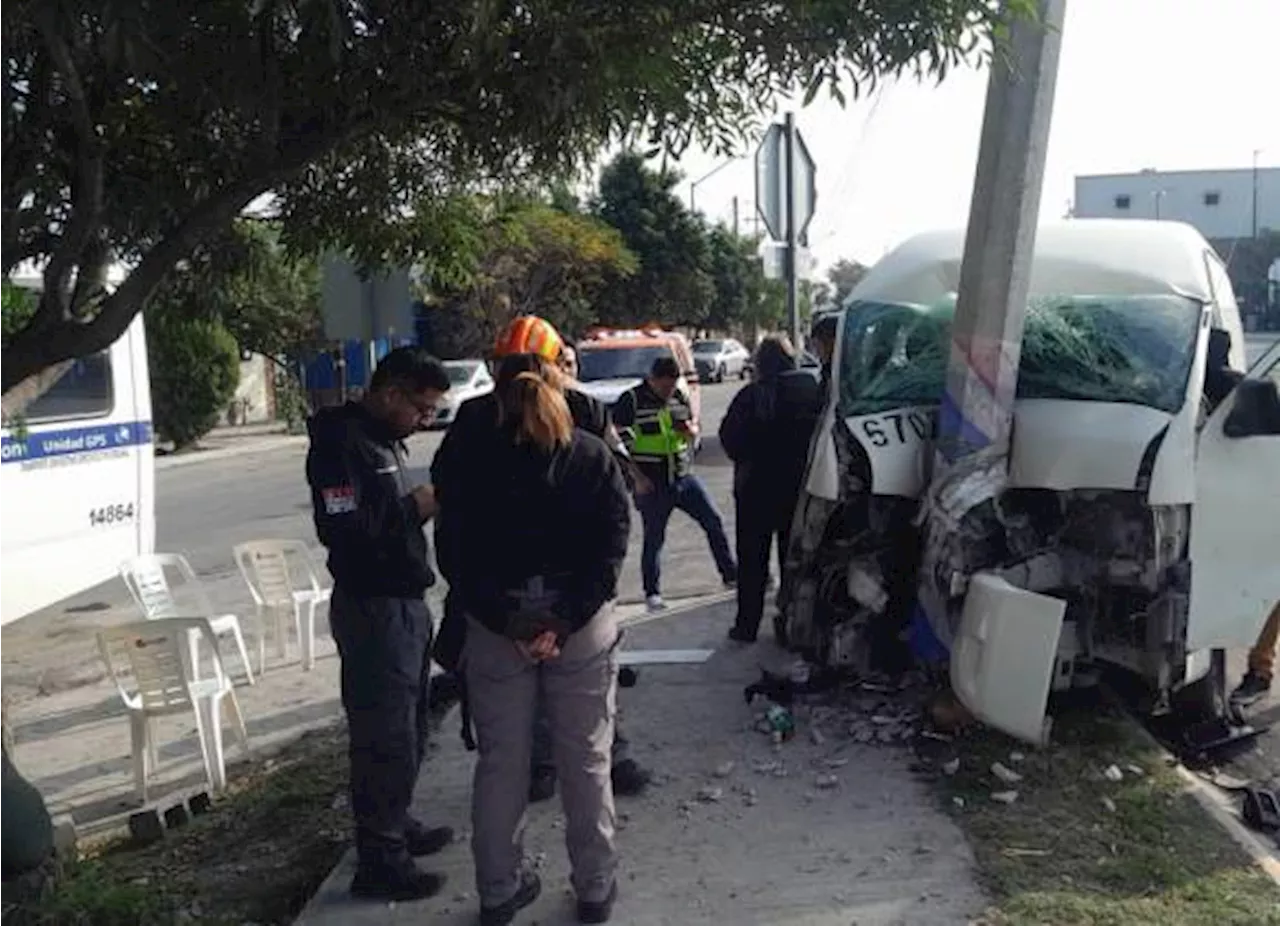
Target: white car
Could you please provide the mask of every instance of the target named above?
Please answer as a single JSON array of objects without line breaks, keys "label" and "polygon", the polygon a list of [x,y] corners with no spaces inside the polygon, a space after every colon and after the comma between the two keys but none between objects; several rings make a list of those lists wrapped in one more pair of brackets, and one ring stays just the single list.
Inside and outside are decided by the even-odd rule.
[{"label": "white car", "polygon": [[[860,283],[840,315],[830,397],[814,443],[794,530],[805,555],[787,608],[792,646],[815,648],[828,665],[866,669],[870,640],[881,627],[925,626],[949,654],[952,685],[960,699],[981,720],[1023,740],[1045,742],[1049,692],[1088,680],[1100,663],[1122,667],[1147,680],[1153,711],[1220,713],[1226,699],[1225,649],[1249,647],[1280,592],[1275,546],[1280,538],[1280,396],[1280,343],[1273,345],[1215,407],[1206,396],[1206,371],[1216,384],[1245,373],[1245,347],[1239,313],[1224,266],[1200,233],[1181,223],[1128,220],[1074,220],[1038,230],[1007,469],[976,456],[935,475],[937,424],[951,346],[950,329],[964,242],[964,230],[918,235],[888,255]],[[1208,370],[1209,343],[1231,341],[1225,377]]]},{"label": "white car", "polygon": [[739,341],[731,338],[717,340],[703,340],[694,342],[692,346],[693,355],[699,378],[702,382],[720,383],[732,375],[745,380],[752,356]]},{"label": "white car", "polygon": [[444,365],[449,375],[451,387],[443,396],[435,417],[430,424],[432,428],[446,428],[452,423],[461,404],[469,399],[492,392],[494,388],[494,380],[485,362],[477,359],[446,361]]}]

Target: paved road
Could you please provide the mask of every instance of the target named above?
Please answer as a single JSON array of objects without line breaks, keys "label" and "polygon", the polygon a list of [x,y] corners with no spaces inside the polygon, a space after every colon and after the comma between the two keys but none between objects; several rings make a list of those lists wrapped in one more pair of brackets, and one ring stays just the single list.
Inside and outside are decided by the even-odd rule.
[{"label": "paved road", "polygon": [[[255,538],[278,537],[315,542],[309,497],[302,474],[303,450],[290,448],[215,463],[164,470],[157,474],[158,520],[157,549],[182,551],[188,555],[195,569],[202,575],[225,575],[234,569],[231,549],[236,543]],[[735,385],[706,386],[703,403],[704,430],[713,436],[736,388]],[[443,435],[432,433],[415,437],[410,443],[412,481],[429,481],[428,469]],[[700,461],[708,472],[726,468],[715,439],[711,439]]]},{"label": "paved road", "polygon": [[1250,366],[1260,358],[1270,345],[1280,338],[1280,333],[1274,332],[1256,333],[1246,335],[1246,356]]}]

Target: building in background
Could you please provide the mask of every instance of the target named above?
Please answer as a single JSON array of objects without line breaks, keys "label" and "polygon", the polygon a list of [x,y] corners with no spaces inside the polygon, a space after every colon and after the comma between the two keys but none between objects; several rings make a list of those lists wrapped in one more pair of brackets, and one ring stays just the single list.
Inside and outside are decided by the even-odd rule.
[{"label": "building in background", "polygon": [[1268,269],[1280,255],[1280,167],[1260,167],[1236,169],[1186,171],[1144,170],[1136,173],[1076,176],[1072,216],[1083,218],[1138,218],[1187,222],[1208,239],[1226,264],[1249,325],[1280,328],[1280,306],[1268,281]]}]

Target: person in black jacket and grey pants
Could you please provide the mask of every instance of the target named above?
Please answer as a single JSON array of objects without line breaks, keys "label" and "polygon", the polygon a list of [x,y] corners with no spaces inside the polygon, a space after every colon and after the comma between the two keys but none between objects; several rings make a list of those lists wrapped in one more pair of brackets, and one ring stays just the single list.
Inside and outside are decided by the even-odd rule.
[{"label": "person in black jacket and grey pants", "polygon": [[[753,382],[741,389],[731,403],[718,431],[722,447],[735,464],[734,479],[737,556],[739,567],[737,618],[728,635],[737,642],[755,642],[763,614],[771,548],[776,538],[780,571],[784,565],[793,517],[807,461],[809,446],[821,404],[819,384],[810,374],[796,369],[795,351],[786,336],[770,336],[758,346]],[[785,644],[785,628],[775,620],[775,636]]]},{"label": "person in black jacket and grey pants", "polygon": [[581,923],[604,923],[610,918],[616,895],[615,813],[609,766],[616,708],[618,627],[612,606],[630,531],[629,496],[619,462],[600,439],[575,428],[563,392],[536,372],[524,372],[502,383],[497,427],[470,431],[465,456],[472,464],[453,475],[441,499],[440,546],[449,550],[451,589],[468,619],[462,662],[478,747],[472,807],[473,847],[482,926],[503,926],[540,895],[540,881],[523,863],[522,830],[528,799],[535,716],[541,702],[548,715],[566,822],[566,838]]}]

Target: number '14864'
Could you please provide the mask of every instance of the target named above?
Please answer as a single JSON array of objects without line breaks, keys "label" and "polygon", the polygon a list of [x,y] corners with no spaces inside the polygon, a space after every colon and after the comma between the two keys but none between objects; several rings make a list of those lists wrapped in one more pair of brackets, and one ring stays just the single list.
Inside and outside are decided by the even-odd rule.
[{"label": "number '14864'", "polygon": [[112,505],[91,509],[89,516],[91,526],[99,526],[112,524],[130,520],[134,517],[134,503],[128,503]]}]

